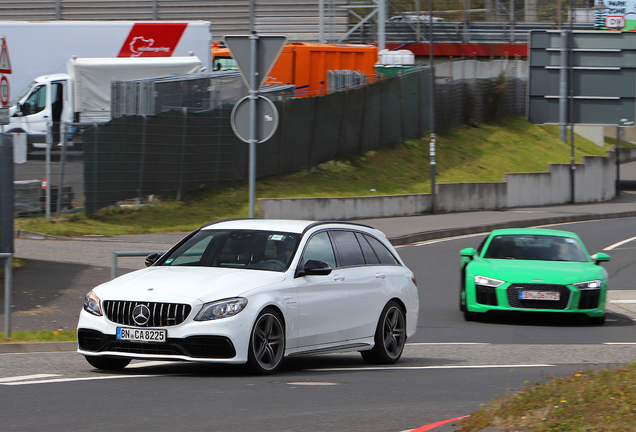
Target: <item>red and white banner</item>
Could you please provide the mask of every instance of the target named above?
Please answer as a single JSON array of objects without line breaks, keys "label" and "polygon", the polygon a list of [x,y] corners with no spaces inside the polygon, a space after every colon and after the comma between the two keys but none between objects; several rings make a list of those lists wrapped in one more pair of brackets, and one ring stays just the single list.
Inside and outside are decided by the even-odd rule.
[{"label": "red and white banner", "polygon": [[120,51],[117,57],[167,57],[171,56],[179,42],[187,26],[187,23],[135,23],[131,30]]}]

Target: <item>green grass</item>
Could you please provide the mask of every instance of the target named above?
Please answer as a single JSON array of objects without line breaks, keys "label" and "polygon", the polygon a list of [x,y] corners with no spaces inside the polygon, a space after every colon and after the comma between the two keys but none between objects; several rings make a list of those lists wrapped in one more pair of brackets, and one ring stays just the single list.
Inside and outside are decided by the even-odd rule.
[{"label": "green grass", "polygon": [[477,432],[489,426],[497,427],[503,431],[534,432],[614,431],[621,432],[636,430],[636,363],[622,368],[583,372],[567,378],[552,378],[546,382],[527,386],[524,390],[495,400],[460,423],[459,432]]},{"label": "green grass", "polygon": [[0,331],[0,343],[10,343],[33,342],[54,342],[77,341],[77,334],[75,329],[71,330],[66,330],[61,329],[57,330],[20,331],[11,332],[11,338],[6,338],[4,333]]},{"label": "green grass", "polygon": [[[570,163],[570,146],[558,140],[558,127],[535,126],[516,116],[498,124],[483,124],[478,127],[465,126],[439,134],[437,141],[437,182],[502,182],[506,172],[538,172],[547,171],[549,163]],[[260,179],[256,185],[257,198],[320,197],[361,196],[424,193],[430,193],[429,136],[424,133],[421,138],[363,154],[325,163],[317,167],[290,174]],[[249,212],[247,184],[229,184],[217,189],[200,191],[190,194],[182,202],[161,202],[157,205],[140,209],[110,207],[90,216],[79,214],[61,217],[48,222],[42,217],[16,219],[16,228],[60,236],[109,235],[160,232],[190,231],[209,221],[231,217],[247,217]],[[609,146],[602,148],[578,136],[575,141],[577,163],[585,155],[605,155]]]}]

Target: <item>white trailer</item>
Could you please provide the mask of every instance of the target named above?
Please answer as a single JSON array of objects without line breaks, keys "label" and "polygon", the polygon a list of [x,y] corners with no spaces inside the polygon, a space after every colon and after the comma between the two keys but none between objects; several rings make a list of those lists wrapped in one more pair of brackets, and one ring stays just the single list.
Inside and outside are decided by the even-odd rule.
[{"label": "white trailer", "polygon": [[53,128],[52,144],[58,144],[63,136],[60,132],[60,124],[76,122],[102,122],[110,120],[111,100],[111,82],[115,80],[128,80],[161,76],[199,73],[206,69],[199,58],[195,56],[181,57],[113,58],[68,58],[66,73],[57,73],[37,77],[14,101],[9,108],[11,123],[5,127],[5,133],[22,132],[27,134],[27,141],[29,149],[46,147],[46,141],[49,124]]},{"label": "white trailer", "polygon": [[153,21],[149,22],[121,21],[63,21],[41,22],[0,21],[0,38],[4,38],[7,62],[10,66],[10,72],[3,72],[8,84],[9,95],[3,95],[5,102],[12,100],[36,77],[49,74],[66,72],[66,61],[73,56],[80,58],[116,57],[120,58],[129,57],[137,58],[185,56],[194,55],[200,58],[204,66],[211,70],[211,44],[210,23],[202,21],[178,22]]}]

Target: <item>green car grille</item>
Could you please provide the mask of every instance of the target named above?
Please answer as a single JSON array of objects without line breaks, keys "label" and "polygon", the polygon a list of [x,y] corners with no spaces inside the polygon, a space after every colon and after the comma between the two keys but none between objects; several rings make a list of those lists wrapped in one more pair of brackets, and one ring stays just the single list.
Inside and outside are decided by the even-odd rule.
[{"label": "green car grille", "polygon": [[[534,309],[563,310],[567,308],[570,300],[571,293],[567,286],[561,285],[533,284],[511,284],[507,289],[507,297],[509,305],[513,308]],[[519,293],[523,291],[560,292],[560,300],[523,300],[519,298]]]}]

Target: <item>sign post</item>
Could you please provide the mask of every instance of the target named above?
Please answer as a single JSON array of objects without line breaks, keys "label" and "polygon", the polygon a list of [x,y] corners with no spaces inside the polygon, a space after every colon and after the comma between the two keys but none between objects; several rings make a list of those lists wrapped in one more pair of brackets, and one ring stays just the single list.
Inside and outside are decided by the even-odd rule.
[{"label": "sign post", "polygon": [[[249,120],[248,136],[244,137],[245,109],[240,107],[245,98],[238,102],[232,113],[232,126],[235,133],[238,137],[249,144],[249,217],[254,219],[256,164],[256,149],[255,144],[269,139],[277,127],[278,114],[275,107],[272,103],[273,113],[261,116],[257,115],[260,100],[267,99],[259,96],[259,90],[274,64],[287,40],[286,36],[259,36],[255,33],[250,35],[228,35],[223,38],[238,66],[241,74],[249,90],[247,116]],[[261,123],[269,123],[274,126],[267,137],[259,140],[259,130],[269,127]],[[267,110],[267,102],[261,102],[263,110]]]}]

